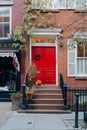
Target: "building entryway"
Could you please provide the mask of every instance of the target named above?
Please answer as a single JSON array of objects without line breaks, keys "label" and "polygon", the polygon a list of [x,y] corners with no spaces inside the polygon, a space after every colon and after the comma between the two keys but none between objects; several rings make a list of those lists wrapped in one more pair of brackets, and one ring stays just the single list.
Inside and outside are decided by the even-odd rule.
[{"label": "building entryway", "polygon": [[35,46],[32,46],[32,62],[35,63],[36,67],[37,65],[37,71],[38,69],[37,73],[36,80],[41,80],[42,82],[42,84],[56,84],[56,47],[46,46],[37,46],[39,47]]},{"label": "building entryway", "polygon": [[19,83],[20,82],[19,79],[19,75],[20,77],[19,72],[19,63],[18,58],[16,53],[0,53],[0,92],[3,91],[11,91],[15,90],[13,91],[20,90]]}]

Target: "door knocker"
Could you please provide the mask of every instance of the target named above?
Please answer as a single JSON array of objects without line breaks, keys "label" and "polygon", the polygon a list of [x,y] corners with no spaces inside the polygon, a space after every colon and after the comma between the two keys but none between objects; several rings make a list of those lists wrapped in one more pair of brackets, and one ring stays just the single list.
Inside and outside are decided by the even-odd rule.
[{"label": "door knocker", "polygon": [[40,54],[36,54],[35,56],[35,60],[40,60]]}]

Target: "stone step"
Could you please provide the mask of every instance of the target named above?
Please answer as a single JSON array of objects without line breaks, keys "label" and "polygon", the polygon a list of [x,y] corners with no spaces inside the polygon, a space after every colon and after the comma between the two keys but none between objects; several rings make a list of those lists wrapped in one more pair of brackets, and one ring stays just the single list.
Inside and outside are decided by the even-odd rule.
[{"label": "stone step", "polygon": [[32,99],[32,103],[33,102],[37,104],[63,104],[64,100],[63,102],[63,99],[50,99],[46,98],[48,99],[38,98],[40,99]]},{"label": "stone step", "polygon": [[40,109],[49,110],[58,110],[56,109],[60,110],[63,109],[63,104],[28,104],[27,108],[32,109],[30,108],[35,109],[39,109],[42,110]]},{"label": "stone step", "polygon": [[48,98],[51,99],[49,98],[54,99],[63,98],[62,94],[50,93],[36,93],[33,95],[33,99],[40,98],[45,98],[43,99]]},{"label": "stone step", "polygon": [[68,114],[72,112],[69,110],[50,110],[38,109],[27,109],[25,110],[18,110],[19,113],[45,113],[50,114],[48,113],[55,114]]},{"label": "stone step", "polygon": [[64,109],[64,104],[63,104],[64,102],[62,93],[60,88],[53,86],[55,87],[50,86],[52,87],[44,86],[46,87],[42,86],[38,86],[40,87],[37,87],[35,92],[33,96],[33,99],[31,100],[27,100],[27,109],[30,109],[25,111],[27,112],[36,113],[62,113],[66,112]]},{"label": "stone step", "polygon": [[36,88],[36,92],[34,93],[61,93],[61,89],[55,88]]}]

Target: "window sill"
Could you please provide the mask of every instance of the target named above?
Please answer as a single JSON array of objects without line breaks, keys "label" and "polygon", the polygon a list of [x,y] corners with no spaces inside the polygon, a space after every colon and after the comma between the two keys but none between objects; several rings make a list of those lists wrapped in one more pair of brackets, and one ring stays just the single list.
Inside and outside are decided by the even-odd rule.
[{"label": "window sill", "polygon": [[75,77],[76,80],[87,80],[87,77]]},{"label": "window sill", "polygon": [[78,13],[86,13],[87,11],[86,9],[82,10],[80,9],[78,9],[73,12]]},{"label": "window sill", "polygon": [[31,10],[38,10],[36,11],[40,10],[42,14],[43,13],[48,13],[49,12],[56,13],[60,12],[59,9],[45,9],[45,11],[42,9],[34,9],[34,8]]},{"label": "window sill", "polygon": [[0,6],[10,6],[14,5],[14,1],[13,0],[9,0],[9,1],[6,0],[2,1],[4,0],[0,1]]}]

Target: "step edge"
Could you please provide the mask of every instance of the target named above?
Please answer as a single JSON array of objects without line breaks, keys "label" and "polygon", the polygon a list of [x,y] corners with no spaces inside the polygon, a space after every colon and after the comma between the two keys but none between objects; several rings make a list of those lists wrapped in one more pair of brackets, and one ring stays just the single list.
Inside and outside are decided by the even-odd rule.
[{"label": "step edge", "polygon": [[[64,104],[29,104],[29,106],[64,106]],[[28,104],[27,103],[27,105],[28,105]]]}]

